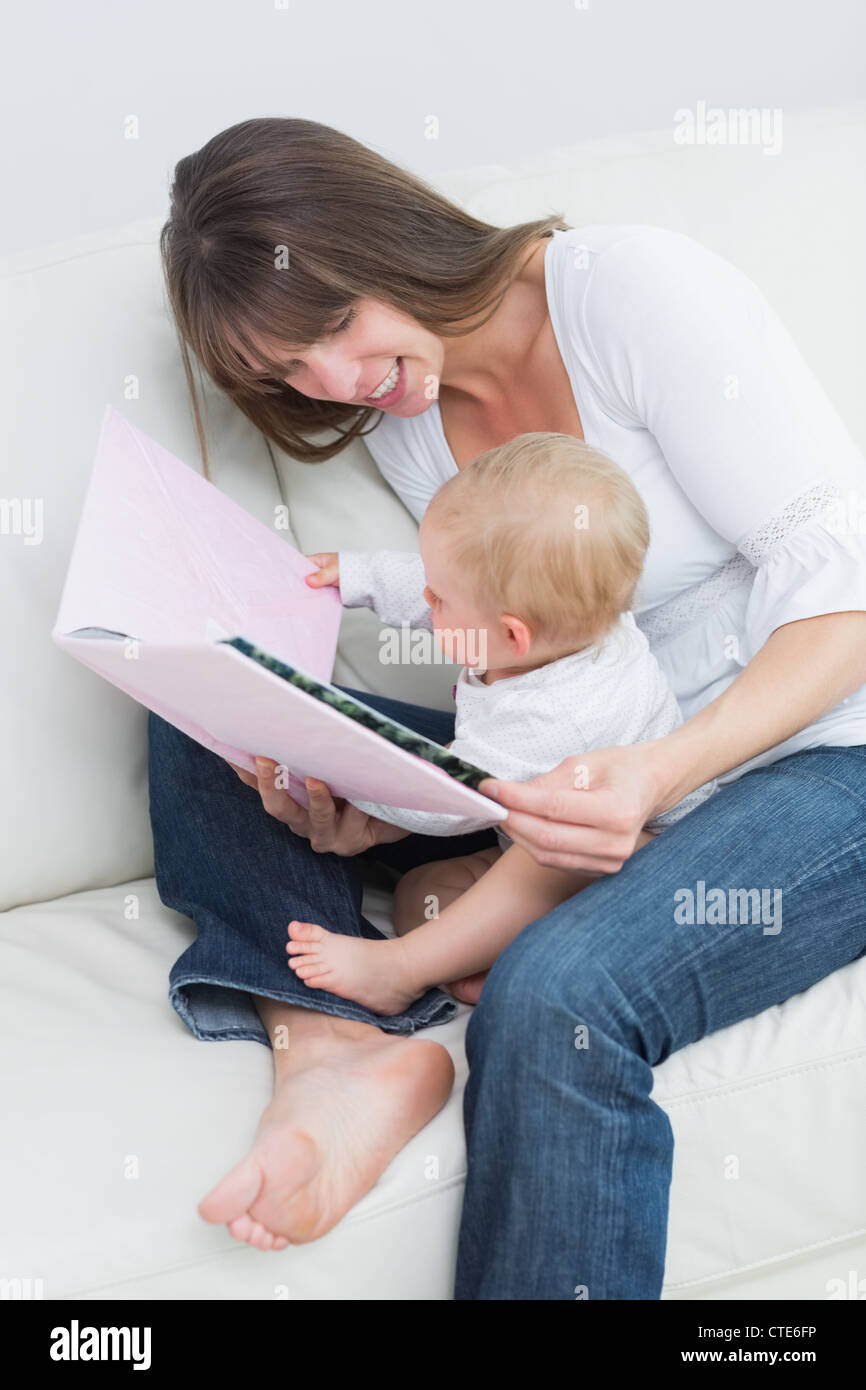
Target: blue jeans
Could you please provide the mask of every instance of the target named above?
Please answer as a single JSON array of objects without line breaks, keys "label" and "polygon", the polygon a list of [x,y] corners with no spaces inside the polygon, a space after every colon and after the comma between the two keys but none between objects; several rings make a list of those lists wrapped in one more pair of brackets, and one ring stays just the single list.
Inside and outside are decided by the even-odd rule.
[{"label": "blue jeans", "polygon": [[[466,1046],[471,1070],[463,1104],[469,1161],[454,1295],[461,1300],[616,1300],[659,1298],[663,1277],[673,1140],[667,1116],[652,1099],[653,1069],[676,1049],[785,1000],[866,952],[866,748],[803,751],[739,778],[634,855],[617,875],[600,879],[524,930],[495,963],[469,1023]],[[290,915],[324,922],[336,930],[377,934],[361,917],[358,863],[314,851],[263,811],[258,796],[216,757],[151,716],[151,805],[160,895],[168,905],[194,918],[200,936],[171,970],[171,1001],[198,1037],[267,1037],[242,990],[310,1006],[301,981],[285,978],[283,926]],[[430,991],[405,1014],[388,1021],[329,995],[317,995],[313,1007],[405,1032],[449,1017],[453,1007],[439,991]],[[451,839],[415,836],[375,852],[397,868],[493,843],[492,832]],[[453,716],[364,694],[364,700],[443,743],[453,737]]]},{"label": "blue jeans", "polygon": [[[264,811],[258,792],[242,783],[227,763],[152,713],[149,718],[150,817],[154,844],[156,882],[163,904],[194,919],[197,937],[170,970],[169,995],[175,1009],[197,1038],[209,1040],[253,1039],[269,1046],[268,1035],[249,996],[264,996],[337,1016],[367,1022],[400,1035],[449,1020],[457,1012],[453,998],[433,988],[402,1014],[387,1018],[323,990],[311,991],[288,967],[285,949],[289,919],[312,920],[343,934],[382,939],[382,934],[361,915],[363,860],[381,863],[400,873],[425,862],[466,854],[497,843],[493,830],[457,837],[410,836],[353,858],[313,852],[308,842]],[[454,715],[356,691],[349,692],[437,742],[445,743],[454,738]]]}]

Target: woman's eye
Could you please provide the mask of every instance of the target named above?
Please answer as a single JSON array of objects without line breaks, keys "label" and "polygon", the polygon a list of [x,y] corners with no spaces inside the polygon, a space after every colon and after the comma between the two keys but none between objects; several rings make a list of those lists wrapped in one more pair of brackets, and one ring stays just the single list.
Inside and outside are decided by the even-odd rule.
[{"label": "woman's eye", "polygon": [[[358,312],[356,308],[351,307],[347,312],[343,319],[329,332],[332,335],[346,330],[356,317]],[[284,380],[296,373],[304,364],[299,361],[295,361],[286,364],[282,371],[282,377],[277,380]]]},{"label": "woman's eye", "polygon": [[348,310],[348,311],[344,318],[333,331],[336,332],[341,332],[347,329],[357,315],[357,310],[353,307]]}]

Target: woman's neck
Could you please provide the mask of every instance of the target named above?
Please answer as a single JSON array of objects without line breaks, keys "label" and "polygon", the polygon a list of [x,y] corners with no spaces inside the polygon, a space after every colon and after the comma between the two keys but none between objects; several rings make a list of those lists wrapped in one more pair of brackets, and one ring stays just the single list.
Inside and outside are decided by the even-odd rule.
[{"label": "woman's neck", "polygon": [[528,372],[535,344],[545,327],[548,316],[543,257],[550,240],[546,238],[537,243],[512,281],[496,312],[486,323],[461,337],[444,339],[445,355],[439,389],[492,413],[508,408],[513,398],[515,382]]}]

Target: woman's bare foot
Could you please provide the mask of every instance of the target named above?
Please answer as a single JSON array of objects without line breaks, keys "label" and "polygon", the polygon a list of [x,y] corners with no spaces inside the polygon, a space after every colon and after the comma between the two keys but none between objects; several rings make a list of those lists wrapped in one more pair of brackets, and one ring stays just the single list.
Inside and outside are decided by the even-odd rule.
[{"label": "woman's bare foot", "polygon": [[257,1005],[272,1038],[276,1027],[288,1029],[289,1048],[273,1052],[277,1072],[274,1098],[263,1114],[252,1150],[199,1204],[199,1213],[206,1221],[226,1224],[233,1237],[267,1251],[316,1240],[332,1228],[374,1184],[395,1155],[444,1106],[453,1085],[454,1066],[446,1049],[437,1043],[388,1035],[373,1026],[259,999]]},{"label": "woman's bare foot", "polygon": [[286,946],[291,969],[312,989],[324,989],[341,997],[353,1000],[382,1015],[394,1015],[402,1012],[424,992],[424,986],[414,979],[407,960],[407,943],[400,938],[378,941],[332,933],[316,923],[292,921],[288,925],[289,939]]}]

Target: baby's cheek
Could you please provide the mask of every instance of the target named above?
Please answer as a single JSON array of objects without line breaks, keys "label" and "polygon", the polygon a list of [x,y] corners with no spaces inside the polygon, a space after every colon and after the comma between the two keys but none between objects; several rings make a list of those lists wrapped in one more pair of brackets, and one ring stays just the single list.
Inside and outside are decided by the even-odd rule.
[{"label": "baby's cheek", "polygon": [[486,631],[473,628],[455,628],[444,625],[437,629],[437,640],[446,660],[462,666],[484,666],[486,662]]}]

